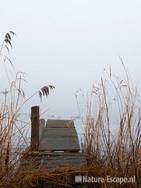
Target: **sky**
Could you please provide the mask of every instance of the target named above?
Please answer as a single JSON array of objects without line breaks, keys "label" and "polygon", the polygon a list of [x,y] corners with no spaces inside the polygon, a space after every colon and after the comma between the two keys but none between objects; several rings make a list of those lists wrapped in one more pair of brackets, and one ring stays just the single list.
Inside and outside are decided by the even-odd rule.
[{"label": "sky", "polygon": [[117,0],[119,1],[111,0],[50,0],[29,0],[20,1],[18,0],[7,0],[1,1],[0,8],[0,41],[2,41],[4,34],[10,30],[14,31],[16,35],[13,40],[14,42],[14,47],[11,53],[11,58],[13,63],[18,71],[23,71],[27,73],[26,78],[28,82],[25,87],[27,94],[30,95],[44,85],[51,84],[56,87],[49,97],[41,103],[37,98],[33,99],[27,106],[30,110],[30,105],[40,105],[42,108],[47,109],[47,116],[55,115],[57,117],[68,118],[76,116],[79,116],[78,108],[74,94],[80,88],[87,91],[91,86],[95,82],[101,77],[104,68],[112,67],[112,69],[117,75],[122,76],[122,68],[121,63],[118,57],[121,56],[127,69],[135,82],[139,87],[141,76],[140,72],[141,66],[140,64],[141,60],[141,2],[140,0]]}]

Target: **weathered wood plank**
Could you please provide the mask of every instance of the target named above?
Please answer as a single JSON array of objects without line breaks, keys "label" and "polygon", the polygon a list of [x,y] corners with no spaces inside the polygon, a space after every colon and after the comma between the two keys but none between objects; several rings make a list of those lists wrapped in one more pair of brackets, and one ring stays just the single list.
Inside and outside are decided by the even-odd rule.
[{"label": "weathered wood plank", "polygon": [[73,153],[75,154],[69,153],[63,153],[55,152],[57,153],[45,152],[41,152],[37,153],[30,153],[28,157],[28,160],[22,160],[22,166],[26,168],[31,166],[32,167],[38,168],[39,167],[46,167],[50,169],[54,169],[59,167],[68,166],[77,166],[86,165],[86,158],[84,154],[80,153]]},{"label": "weathered wood plank", "polygon": [[73,137],[59,137],[49,138],[47,137],[42,140],[40,142],[39,150],[43,150],[50,151],[50,150],[55,151],[53,150],[60,151],[70,150],[75,150],[79,151],[80,149],[78,142],[78,139]]},{"label": "weathered wood plank", "polygon": [[49,119],[48,121],[47,119],[46,127],[51,128],[73,128],[74,127],[74,123],[73,120],[59,120]]},{"label": "weathered wood plank", "polygon": [[40,140],[39,150],[54,151],[79,151],[80,149],[78,138],[78,137],[74,124],[75,123],[71,120],[48,120],[46,126],[46,127],[43,132],[42,136]]},{"label": "weathered wood plank", "polygon": [[52,138],[57,137],[66,137],[70,136],[73,137],[77,137],[77,134],[75,128],[68,128],[70,129],[66,128],[45,128],[43,134],[44,137],[54,137]]}]

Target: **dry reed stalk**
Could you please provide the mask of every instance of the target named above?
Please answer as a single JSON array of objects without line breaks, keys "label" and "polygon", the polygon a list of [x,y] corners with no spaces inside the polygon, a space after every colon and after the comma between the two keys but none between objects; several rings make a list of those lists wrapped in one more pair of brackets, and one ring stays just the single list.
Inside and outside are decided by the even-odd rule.
[{"label": "dry reed stalk", "polygon": [[[0,180],[6,174],[10,171],[15,169],[19,163],[18,161],[22,153],[23,149],[25,149],[26,148],[28,144],[25,137],[26,135],[27,126],[29,126],[29,122],[26,122],[22,120],[21,115],[22,109],[25,104],[33,97],[37,95],[39,95],[40,99],[45,96],[49,96],[50,90],[54,89],[54,86],[50,85],[47,85],[43,87],[39,90],[34,93],[30,96],[28,97],[27,98],[23,89],[23,82],[27,81],[22,77],[24,76],[24,72],[16,72],[13,64],[11,60],[10,59],[10,50],[12,47],[12,39],[15,34],[14,32],[10,31],[5,35],[5,36],[0,49],[0,62],[2,67],[4,67],[4,72],[6,76],[5,82],[6,84],[6,89],[5,90],[0,92]],[[14,143],[14,147],[13,149],[13,145]]]},{"label": "dry reed stalk", "polygon": [[[141,118],[139,98],[137,90],[131,83],[131,82],[124,65],[122,61],[126,75],[126,78],[123,80],[119,79],[114,75],[112,74],[111,69],[108,73],[105,69],[106,77],[101,79],[101,83],[97,86],[93,86],[91,96],[90,94],[90,99],[87,104],[87,111],[85,117],[85,130],[83,148],[84,152],[88,153],[89,159],[89,165],[91,166],[96,163],[101,164],[103,168],[108,169],[110,168],[110,175],[116,176],[121,175],[125,177],[131,175],[131,174],[136,176],[136,183],[135,187],[138,188],[140,184],[140,176],[141,168],[140,164],[141,158],[140,154],[141,148]],[[115,117],[116,112],[116,131],[113,131],[113,116]]]}]

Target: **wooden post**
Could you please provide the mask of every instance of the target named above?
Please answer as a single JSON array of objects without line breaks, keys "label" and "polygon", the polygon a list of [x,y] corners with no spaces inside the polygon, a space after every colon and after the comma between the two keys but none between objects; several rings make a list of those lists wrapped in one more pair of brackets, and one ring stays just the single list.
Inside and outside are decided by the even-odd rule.
[{"label": "wooden post", "polygon": [[39,106],[33,106],[31,109],[31,151],[38,151],[39,145]]}]

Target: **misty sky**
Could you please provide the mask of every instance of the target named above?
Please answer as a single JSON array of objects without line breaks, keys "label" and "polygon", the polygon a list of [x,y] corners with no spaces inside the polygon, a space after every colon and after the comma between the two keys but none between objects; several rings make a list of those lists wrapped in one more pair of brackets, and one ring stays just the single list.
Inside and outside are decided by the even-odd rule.
[{"label": "misty sky", "polygon": [[[91,86],[94,81],[99,79],[105,67],[107,68],[111,65],[113,71],[120,75],[121,73],[122,67],[118,57],[119,55],[123,58],[125,65],[135,81],[138,85],[140,84],[141,74],[140,66],[141,60],[141,0],[97,0],[42,0],[26,0],[22,1],[16,0],[5,0],[0,2],[0,41],[2,41],[4,34],[10,30],[14,31],[17,35],[14,39],[14,49],[12,50],[11,57],[14,64],[17,70],[21,70],[27,73],[28,84],[26,86],[27,93],[30,94],[44,85],[49,83],[54,85],[56,89],[50,96],[41,106],[48,109],[48,115],[54,114],[55,116],[68,117],[78,115],[78,112],[74,94],[79,88],[86,90]],[[35,105],[40,103],[39,101],[34,99],[31,104]]]}]

